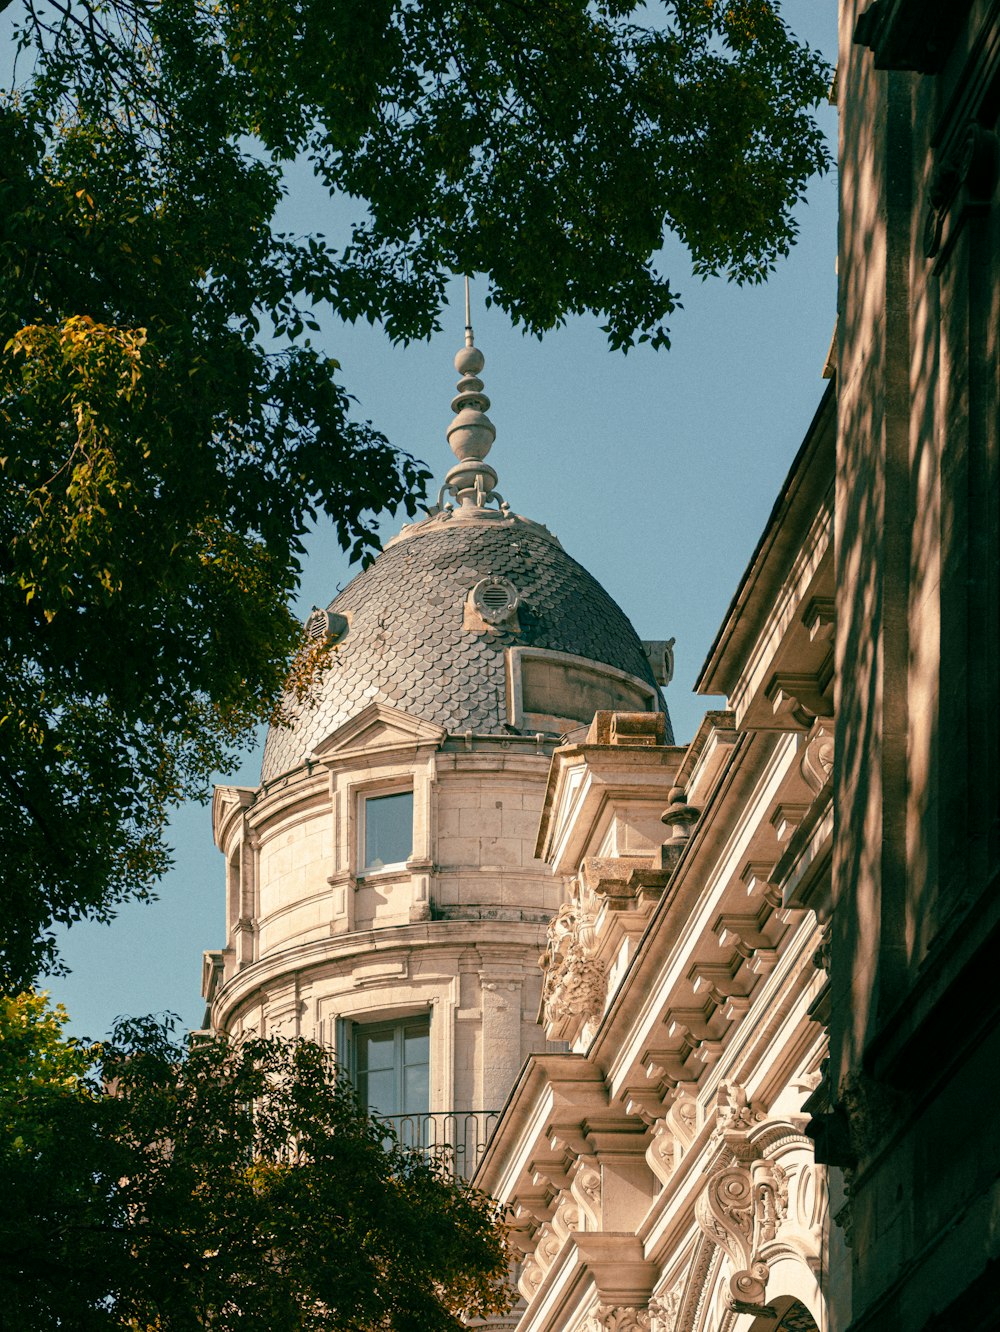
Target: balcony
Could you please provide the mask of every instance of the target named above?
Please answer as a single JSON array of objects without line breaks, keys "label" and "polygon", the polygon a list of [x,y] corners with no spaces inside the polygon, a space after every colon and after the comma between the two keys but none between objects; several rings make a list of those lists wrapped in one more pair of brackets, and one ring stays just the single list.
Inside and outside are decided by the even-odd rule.
[{"label": "balcony", "polygon": [[473,1175],[483,1155],[490,1136],[499,1118],[499,1111],[470,1110],[466,1111],[434,1112],[380,1117],[393,1128],[401,1145],[444,1160],[452,1174],[467,1179]]}]

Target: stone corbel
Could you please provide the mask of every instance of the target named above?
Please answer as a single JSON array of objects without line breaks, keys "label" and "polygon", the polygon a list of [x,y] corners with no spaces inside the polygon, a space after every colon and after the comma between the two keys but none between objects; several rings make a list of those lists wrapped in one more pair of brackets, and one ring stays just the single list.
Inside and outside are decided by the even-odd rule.
[{"label": "stone corbel", "polygon": [[835,602],[833,598],[818,596],[811,598],[800,618],[808,633],[811,642],[832,643],[835,630]]},{"label": "stone corbel", "polygon": [[741,873],[740,877],[746,889],[747,897],[752,901],[763,901],[773,908],[781,907],[782,902],[781,891],[769,880],[774,868],[773,862],[748,862]]},{"label": "stone corbel", "polygon": [[564,1240],[570,1233],[581,1229],[581,1218],[579,1205],[574,1197],[569,1192],[562,1194],[555,1210],[552,1221],[553,1230],[560,1239]]},{"label": "stone corbel", "polygon": [[834,741],[832,720],[825,719],[815,722],[810,732],[800,760],[800,771],[804,780],[815,796],[821,793],[832,777],[834,760]]},{"label": "stone corbel", "polygon": [[684,1084],[696,1083],[699,1070],[693,1071],[686,1066],[685,1060],[689,1057],[690,1049],[682,1046],[680,1050],[666,1050],[648,1049],[642,1059],[642,1070],[646,1079],[669,1092]]},{"label": "stone corbel", "polygon": [[546,1188],[540,1189],[536,1187],[530,1191],[523,1189],[519,1189],[515,1213],[515,1217],[518,1221],[527,1223],[529,1219],[537,1225],[550,1221],[553,1213],[550,1191]]},{"label": "stone corbel", "polygon": [[695,1215],[701,1230],[727,1253],[733,1268],[730,1284],[730,1306],[733,1311],[764,1314],[769,1268],[760,1251],[773,1240],[788,1211],[788,1183],[786,1173],[777,1163],[762,1156],[759,1148],[750,1139],[751,1130],[764,1119],[761,1111],[751,1104],[742,1086],[724,1083],[720,1086],[717,1131],[735,1160],[712,1173],[696,1202]]},{"label": "stone corbel", "polygon": [[518,1288],[525,1301],[529,1304],[541,1285],[545,1274],[533,1256],[527,1256],[523,1262],[517,1281]]},{"label": "stone corbel", "polygon": [[680,1153],[676,1138],[669,1128],[665,1119],[660,1119],[652,1127],[652,1139],[646,1151],[646,1161],[655,1177],[662,1183],[666,1185],[679,1163]]},{"label": "stone corbel", "polygon": [[743,915],[722,915],[717,923],[716,931],[721,947],[732,947],[748,964],[754,975],[766,975],[772,970],[778,959],[778,953],[774,943],[760,928],[760,922],[757,916]]},{"label": "stone corbel", "polygon": [[829,691],[833,675],[833,651],[829,651],[819,670],[813,673],[797,673],[775,672],[765,688],[765,696],[770,702],[775,720],[793,730],[809,730],[816,718],[833,716],[833,706]]},{"label": "stone corbel", "polygon": [[565,1236],[558,1233],[552,1223],[548,1222],[539,1228],[535,1250],[535,1261],[545,1273],[554,1261],[562,1247]]},{"label": "stone corbel", "polygon": [[724,1037],[730,1024],[723,1022],[718,1012],[707,1018],[705,1010],[677,1008],[669,1010],[666,1016],[668,1037],[673,1041],[681,1040],[691,1053],[691,1058],[697,1063],[704,1065],[714,1064],[722,1055],[724,1048]]},{"label": "stone corbel", "polygon": [[531,1173],[533,1184],[547,1186],[552,1194],[557,1194],[568,1186],[567,1164],[563,1156],[540,1156],[532,1158],[529,1168]]},{"label": "stone corbel", "polygon": [[750,998],[743,986],[737,982],[729,966],[697,962],[689,974],[695,996],[710,999],[721,1012],[726,1021],[731,1023],[744,1015],[750,1006]]},{"label": "stone corbel", "polygon": [[602,1177],[600,1167],[595,1157],[589,1156],[581,1156],[576,1161],[570,1186],[570,1193],[577,1203],[583,1216],[591,1224],[583,1226],[587,1229],[600,1230],[602,1222]]},{"label": "stone corbel", "polygon": [[652,1126],[652,1140],[646,1152],[646,1160],[654,1174],[665,1184],[698,1133],[700,1114],[697,1099],[685,1093],[680,1093],[665,1115]]}]

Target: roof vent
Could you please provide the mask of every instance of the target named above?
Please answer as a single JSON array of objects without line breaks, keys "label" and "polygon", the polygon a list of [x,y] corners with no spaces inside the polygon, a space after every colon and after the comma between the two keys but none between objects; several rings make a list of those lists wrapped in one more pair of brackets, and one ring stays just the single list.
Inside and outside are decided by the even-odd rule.
[{"label": "roof vent", "polygon": [[305,637],[312,645],[328,645],[336,642],[346,634],[349,624],[347,617],[320,608],[314,607],[304,626]]},{"label": "roof vent", "polygon": [[498,576],[488,576],[477,583],[472,589],[471,599],[475,608],[486,623],[496,625],[509,621],[515,614],[520,601],[520,596],[516,588],[508,579]]}]

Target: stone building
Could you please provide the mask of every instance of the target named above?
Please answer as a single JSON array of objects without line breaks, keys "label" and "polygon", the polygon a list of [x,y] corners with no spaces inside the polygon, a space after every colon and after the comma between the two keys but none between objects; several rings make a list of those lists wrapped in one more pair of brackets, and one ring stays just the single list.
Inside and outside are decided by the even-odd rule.
[{"label": "stone building", "polygon": [[205,989],[215,1030],[309,1036],[333,1046],[372,1108],[396,1119],[405,1140],[429,1146],[449,1142],[469,1172],[527,1054],[547,1047],[536,1020],[542,981],[537,959],[565,889],[534,850],[551,755],[563,735],[586,728],[599,708],[649,716],[663,736],[670,729],[656,676],[665,681],[670,645],[642,644],[619,608],[544,526],[512,513],[495,492],[497,475],[484,460],[494,436],[471,332],[455,363],[461,375],[449,439],[459,460],[447,477],[437,513],[404,529],[369,567],[306,625],[308,634],[327,649],[319,683],[268,736],[259,787],[217,787],[213,805],[214,833],[226,860],[228,937],[225,949],[205,955]]},{"label": "stone building", "polygon": [[830,965],[830,1066],[816,1106],[819,1151],[848,1168],[853,1269],[852,1330],[981,1329],[1000,1325],[1000,1149],[993,1110],[1000,1087],[1000,1013],[990,974],[997,948],[1000,775],[996,698],[1000,681],[1000,356],[1000,210],[997,206],[997,119],[1000,108],[1000,8],[978,0],[939,4],[923,0],[841,1],[839,78],[841,211],[839,264],[836,646],[837,701]]},{"label": "stone building", "polygon": [[507,511],[485,458],[492,436],[474,347],[460,354],[450,506],[408,529],[310,625],[336,645],[330,670],[291,728],[271,733],[259,788],[218,790],[213,818],[228,867],[229,941],[206,959],[206,989],[217,1028],[303,1032],[335,1045],[373,1106],[398,1116],[417,1143],[452,1142],[463,1168],[506,1206],[518,1259],[518,1332],[960,1332],[1000,1327],[1000,1139],[992,1126],[1000,1076],[1000,1013],[990,974],[1000,926],[1000,711],[1000,316],[997,117],[1000,112],[1000,4],[995,0],[840,0],[840,223],[838,324],[825,393],[702,670],[697,689],[726,699],[686,746],[675,746],[658,687],[670,677],[670,643],[640,644],[620,611],[544,529]]},{"label": "stone building", "polygon": [[[835,397],[831,388],[824,398],[700,677],[701,691],[728,696],[729,710],[708,713],[690,745],[676,748],[657,732],[655,716],[599,712],[586,736],[554,752],[536,848],[568,891],[548,930],[541,1013],[547,1037],[568,1042],[567,1052],[535,1054],[526,1062],[475,1179],[507,1205],[520,1254],[521,1332],[611,1332],[828,1327],[831,1299],[848,1299],[849,1279],[840,1233],[831,1227],[829,1172],[815,1163],[806,1103],[821,1084],[829,994],[823,949],[831,898],[833,713]],[[620,834],[640,827],[646,838]]]}]

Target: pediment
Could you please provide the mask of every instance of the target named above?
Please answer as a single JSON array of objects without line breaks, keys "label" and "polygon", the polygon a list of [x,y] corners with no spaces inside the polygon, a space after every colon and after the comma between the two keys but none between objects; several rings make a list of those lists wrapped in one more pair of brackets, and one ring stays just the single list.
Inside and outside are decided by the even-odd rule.
[{"label": "pediment", "polygon": [[552,831],[552,841],[555,846],[564,839],[582,800],[585,779],[588,775],[586,765],[582,763],[569,769],[562,784],[562,789],[558,796]]},{"label": "pediment", "polygon": [[225,821],[236,811],[248,808],[257,796],[256,788],[216,785],[213,790],[212,805],[212,821],[213,833],[218,846]]},{"label": "pediment", "polygon": [[312,758],[325,763],[356,752],[381,752],[397,749],[410,749],[419,746],[440,744],[446,734],[444,728],[422,720],[389,705],[373,701],[355,716],[332,732],[315,747]]}]

